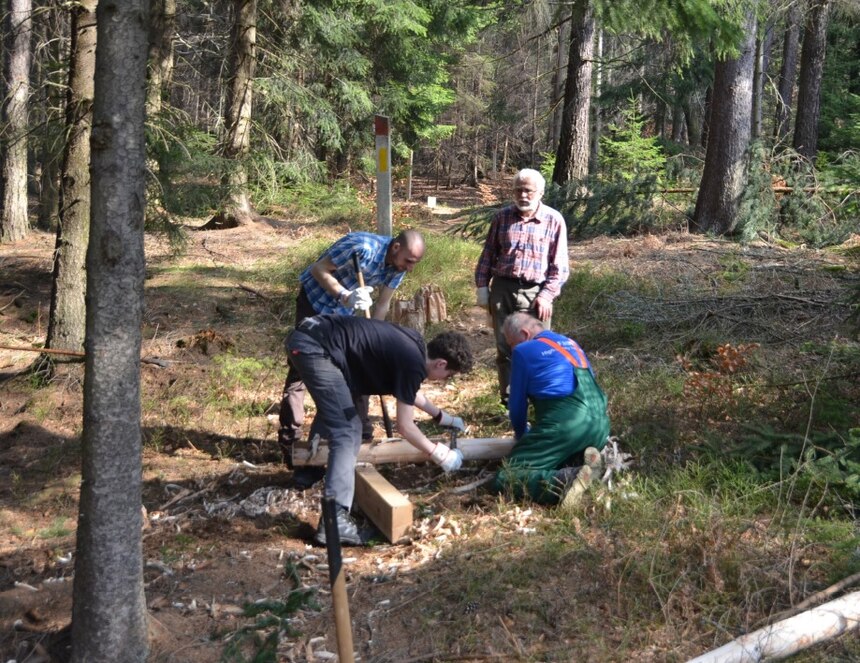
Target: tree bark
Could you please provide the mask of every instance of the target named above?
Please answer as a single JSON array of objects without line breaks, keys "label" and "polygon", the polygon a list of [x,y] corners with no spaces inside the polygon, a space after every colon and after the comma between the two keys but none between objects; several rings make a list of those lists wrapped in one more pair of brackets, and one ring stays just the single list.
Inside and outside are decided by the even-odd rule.
[{"label": "tree bark", "polygon": [[36,227],[47,232],[56,232],[58,218],[60,169],[62,160],[63,124],[55,110],[64,106],[65,68],[68,58],[67,13],[58,3],[36,0],[33,15],[33,33],[34,53],[39,53],[40,57],[34,57],[31,79],[31,86],[34,92],[29,103],[29,123],[32,134],[39,136],[31,155],[29,191],[31,197],[35,194],[38,200]]},{"label": "tree bark", "polygon": [[247,190],[248,183],[246,170],[243,161],[249,152],[252,103],[253,80],[256,67],[256,29],[257,7],[256,0],[233,0],[236,14],[232,35],[232,76],[226,110],[226,137],[223,147],[223,155],[232,162],[223,181],[228,191],[225,208],[205,225],[204,229],[236,227],[254,222],[257,217],[251,206]]},{"label": "tree bark", "polygon": [[789,134],[793,100],[794,84],[796,75],[799,40],[799,9],[797,3],[792,3],[787,18],[787,25],[784,35],[782,57],[776,104],[774,134],[778,141],[784,141]]},{"label": "tree bark", "polygon": [[831,0],[812,0],[804,35],[801,56],[797,106],[793,146],[797,152],[811,161],[814,161],[817,151],[821,83],[824,65],[826,48],[826,36],[831,6]]},{"label": "tree bark", "polygon": [[756,42],[755,60],[753,82],[753,105],[751,117],[751,134],[752,140],[756,140],[762,136],[763,126],[763,108],[767,75],[774,38],[774,32],[773,17],[770,17],[767,22],[763,31],[763,35]]},{"label": "tree bark", "polygon": [[749,11],[745,28],[745,41],[741,46],[741,51],[737,59],[728,59],[717,62],[715,70],[708,142],[703,173],[696,204],[692,226],[694,230],[719,234],[729,234],[735,231],[739,220],[738,215],[740,199],[747,182],[747,153],[750,142],[751,128],[752,93],[755,55],[756,15]]},{"label": "tree bark", "polygon": [[571,11],[571,31],[561,133],[552,180],[557,184],[561,185],[571,180],[582,180],[588,175],[590,133],[589,128],[589,110],[591,99],[595,22],[591,0],[576,0]]},{"label": "tree bark", "polygon": [[145,148],[144,126],[147,44],[148,0],[100,0],[98,7],[98,27],[91,152],[92,214],[87,259],[87,308],[81,491],[78,523],[72,618],[72,662],[115,661],[144,663],[148,655],[147,616],[143,586],[141,495],[140,362],[144,269],[143,239]]},{"label": "tree bark", "polygon": [[174,62],[173,55],[173,37],[175,32],[176,18],[176,0],[152,0],[148,62],[148,77],[146,107],[147,117],[152,118],[161,111],[164,89],[171,77]]},{"label": "tree bark", "polygon": [[603,67],[604,31],[600,28],[596,37],[597,66],[594,70],[594,91],[590,103],[590,120],[591,127],[589,141],[589,173],[594,174],[598,172],[600,164],[600,139],[602,132],[601,110],[597,103],[603,90]]},{"label": "tree bark", "polygon": [[0,210],[0,243],[11,243],[24,238],[29,231],[27,183],[28,112],[30,63],[32,58],[31,47],[32,23],[32,0],[8,0],[3,21],[3,70],[2,111],[0,115],[0,126],[4,127],[0,140]]},{"label": "tree bark", "polygon": [[66,143],[64,151],[60,192],[60,205],[54,259],[50,315],[46,346],[50,348],[83,351],[85,331],[86,254],[90,222],[90,142],[94,80],[96,61],[96,0],[80,0],[72,9],[70,57],[66,106]]},{"label": "tree bark", "polygon": [[553,146],[557,145],[560,139],[563,110],[563,97],[567,48],[564,47],[570,43],[567,34],[569,26],[567,21],[562,21],[557,29],[557,37],[555,67],[552,86],[552,102],[553,110],[550,125],[549,145]]}]

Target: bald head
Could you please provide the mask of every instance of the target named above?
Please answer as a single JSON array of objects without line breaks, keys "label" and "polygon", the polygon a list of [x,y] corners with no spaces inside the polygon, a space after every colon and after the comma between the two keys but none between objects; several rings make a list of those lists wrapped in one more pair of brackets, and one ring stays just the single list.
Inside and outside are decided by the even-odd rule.
[{"label": "bald head", "polygon": [[404,272],[402,271],[411,272],[418,263],[423,257],[425,250],[425,246],[424,239],[421,233],[413,229],[401,231],[389,246],[386,262],[394,266],[397,271]]}]

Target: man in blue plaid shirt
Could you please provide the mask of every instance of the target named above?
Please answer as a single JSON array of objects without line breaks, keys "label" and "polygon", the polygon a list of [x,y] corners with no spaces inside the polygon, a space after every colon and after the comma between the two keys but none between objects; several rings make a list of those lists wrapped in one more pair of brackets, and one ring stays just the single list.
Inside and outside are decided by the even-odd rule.
[{"label": "man in blue plaid shirt", "polygon": [[546,181],[538,171],[524,168],[514,177],[514,202],[494,215],[475,273],[476,299],[478,306],[488,307],[492,318],[497,349],[496,361],[501,399],[503,404],[507,405],[510,378],[511,352],[502,330],[505,319],[514,312],[527,312],[542,321],[546,328],[550,328],[554,302],[568,278],[569,268],[566,225],[561,213],[541,203]]},{"label": "man in blue plaid shirt", "polygon": [[[306,318],[319,314],[334,314],[351,315],[372,309],[372,318],[385,320],[395,290],[423,257],[426,245],[422,236],[417,230],[404,230],[396,238],[364,232],[349,233],[337,241],[300,275],[300,290],[296,299],[295,327]],[[289,466],[292,444],[300,438],[304,415],[305,387],[298,373],[291,364],[284,388],[280,411],[279,442]],[[366,440],[372,436],[372,429],[367,419],[368,397],[362,397],[356,405],[362,415],[363,435]],[[364,288],[360,287],[352,256],[357,256],[360,269],[364,279]],[[379,295],[374,305],[371,295],[374,288],[379,288]]]}]

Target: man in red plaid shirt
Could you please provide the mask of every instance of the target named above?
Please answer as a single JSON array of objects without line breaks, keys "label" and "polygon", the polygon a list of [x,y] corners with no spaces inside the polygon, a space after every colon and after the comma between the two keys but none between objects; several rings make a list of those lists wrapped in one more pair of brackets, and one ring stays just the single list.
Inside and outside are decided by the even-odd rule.
[{"label": "man in red plaid shirt", "polygon": [[502,331],[504,320],[511,314],[518,311],[527,312],[541,320],[546,328],[550,328],[554,302],[569,276],[569,265],[566,222],[559,212],[541,203],[546,181],[538,171],[524,168],[514,177],[514,202],[497,213],[493,218],[475,273],[477,305],[488,307],[492,318],[497,348],[496,362],[502,403],[507,405],[510,376],[511,350]]}]

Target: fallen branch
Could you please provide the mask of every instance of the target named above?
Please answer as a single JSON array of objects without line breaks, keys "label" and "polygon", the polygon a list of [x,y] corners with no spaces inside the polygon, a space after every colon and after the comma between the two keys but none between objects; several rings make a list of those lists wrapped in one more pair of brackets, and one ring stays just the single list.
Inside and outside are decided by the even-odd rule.
[{"label": "fallen branch", "polygon": [[44,348],[24,347],[4,345],[0,345],[0,349],[12,350],[16,351],[35,352],[42,354],[46,354],[63,355],[79,357],[85,357],[85,353],[77,351],[63,350]]},{"label": "fallen branch", "polygon": [[476,480],[466,484],[452,488],[449,492],[456,494],[465,493],[482,486],[490,482],[495,478],[495,474],[491,473],[489,475],[481,477]]},{"label": "fallen branch", "polygon": [[860,592],[854,592],[843,597],[740,637],[716,649],[692,659],[687,663],[754,663],[759,661],[783,658],[794,654],[813,645],[835,638],[860,626]]},{"label": "fallen branch", "polygon": [[6,304],[0,307],[0,312],[1,312],[16,302],[20,296],[26,292],[26,290],[21,290],[20,292],[13,296],[11,300]]},{"label": "fallen branch", "polygon": [[240,283],[235,285],[236,287],[261,298],[265,300],[270,299],[266,295],[250,287]]},{"label": "fallen branch", "polygon": [[[0,349],[29,352],[53,355],[61,355],[84,358],[86,356],[84,352],[46,348],[41,348],[17,346],[0,345]],[[170,364],[172,360],[167,360],[155,357],[151,358],[140,358],[141,363],[156,365],[164,368]]]},{"label": "fallen branch", "polygon": [[836,594],[846,588],[860,581],[860,573],[857,573],[845,578],[825,589],[811,595],[796,605],[774,616],[780,619],[786,619],[799,613],[807,609],[823,600]]}]

